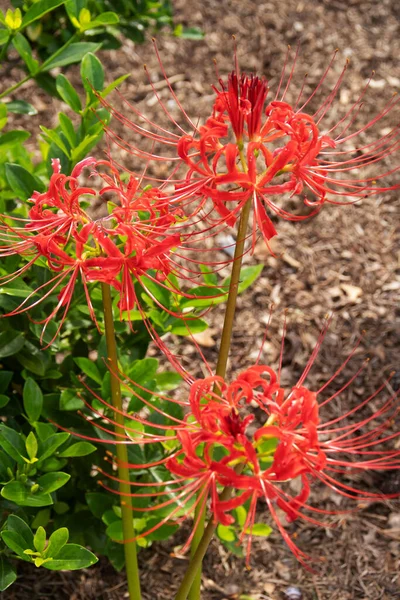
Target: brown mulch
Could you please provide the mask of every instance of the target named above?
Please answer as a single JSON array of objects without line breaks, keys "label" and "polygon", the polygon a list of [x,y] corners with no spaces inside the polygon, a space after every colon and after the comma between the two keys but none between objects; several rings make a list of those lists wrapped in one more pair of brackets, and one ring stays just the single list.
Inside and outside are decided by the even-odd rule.
[{"label": "brown mulch", "polygon": [[[263,335],[271,301],[276,312],[263,353],[263,359],[277,365],[283,310],[287,309],[288,331],[283,370],[286,385],[294,384],[304,366],[327,312],[334,310],[334,319],[309,382],[323,382],[340,364],[363,330],[367,330],[355,363],[368,353],[371,362],[343,401],[349,407],[367,396],[399,362],[399,321],[400,259],[399,201],[395,193],[368,199],[356,206],[341,207],[327,206],[317,218],[301,224],[279,222],[279,239],[275,248],[278,258],[271,257],[259,243],[254,257],[245,259],[252,263],[262,262],[266,265],[257,283],[239,299],[238,325],[234,334],[230,367],[233,372],[254,360]],[[215,82],[214,57],[222,74],[232,69],[232,34],[237,37],[239,61],[243,70],[255,69],[269,78],[272,89],[277,84],[287,45],[301,43],[298,74],[294,75],[294,91],[308,69],[310,82],[317,82],[336,47],[340,52],[332,73],[339,75],[345,58],[350,58],[350,68],[327,122],[334,123],[348,108],[366,82],[372,70],[376,71],[363,114],[364,122],[400,88],[400,7],[394,0],[303,1],[205,0],[200,3],[175,0],[176,22],[201,27],[206,33],[204,41],[192,42],[161,35],[159,43],[167,72],[175,78],[174,88],[192,118],[205,116],[212,100],[211,84]],[[379,600],[400,598],[400,503],[395,501],[360,507],[359,513],[336,518],[336,529],[318,529],[304,522],[287,526],[301,548],[321,560],[314,575],[302,569],[275,531],[268,540],[254,542],[251,571],[247,571],[243,560],[231,555],[215,541],[205,559],[203,600]],[[93,569],[72,573],[49,573],[24,565],[17,583],[0,596],[1,600],[50,599],[119,600],[127,596],[124,578],[103,561]],[[132,76],[120,91],[151,118],[158,119],[158,109],[141,65],[146,62],[155,80],[161,79],[151,42],[139,47],[128,42],[122,49],[102,54],[110,80],[131,70]],[[174,546],[184,539],[184,531],[169,544],[157,545],[140,553],[145,600],[171,600],[188,561],[171,557]],[[17,97],[29,99],[39,110],[37,117],[13,117],[15,126],[24,125],[37,132],[40,123],[53,127],[60,103],[52,102],[32,84],[25,87]],[[366,477],[362,483],[374,491],[400,493],[400,478],[391,475]],[[317,488],[311,498],[319,507],[343,508],[349,505],[330,490]],[[172,342],[189,363],[198,358],[192,347],[180,339]],[[207,359],[215,364],[217,348],[209,338],[202,341]],[[217,340],[222,318],[218,311],[210,314],[212,335]],[[398,108],[382,123],[382,129],[398,122]],[[164,102],[169,100],[168,89],[160,84],[159,93]],[[338,385],[355,369],[348,367]],[[400,378],[392,380],[393,389],[400,386]]]}]

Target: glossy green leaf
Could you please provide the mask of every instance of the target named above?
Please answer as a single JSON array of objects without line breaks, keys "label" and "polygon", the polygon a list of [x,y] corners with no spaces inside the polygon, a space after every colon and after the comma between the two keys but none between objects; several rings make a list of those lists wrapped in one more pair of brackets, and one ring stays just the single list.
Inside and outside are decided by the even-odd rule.
[{"label": "glossy green leaf", "polygon": [[226,542],[231,542],[235,541],[236,537],[235,529],[231,526],[226,526],[219,524],[217,528],[217,534],[220,539]]},{"label": "glossy green leaf", "polygon": [[63,113],[59,113],[59,117],[60,125],[61,129],[69,144],[73,148],[76,144],[76,134],[72,120]]},{"label": "glossy green leaf", "polygon": [[16,515],[10,515],[7,520],[7,525],[6,523],[7,530],[12,531],[16,533],[22,537],[23,541],[24,548],[33,548],[33,534],[30,528],[26,522],[22,519]]},{"label": "glossy green leaf", "polygon": [[155,375],[155,379],[157,386],[158,390],[163,391],[169,391],[175,389],[180,384],[182,380],[182,376],[178,373],[165,371]]},{"label": "glossy green leaf", "polygon": [[[238,288],[238,293],[242,293],[244,291],[259,277],[264,267],[263,263],[258,265],[246,266],[241,269],[240,278],[240,282]],[[224,280],[222,288],[228,289],[230,282],[230,277]]]},{"label": "glossy green leaf", "polygon": [[48,356],[42,351],[38,349],[30,343],[26,342],[24,346],[20,352],[16,356],[17,360],[28,370],[37,375],[41,376],[41,377],[45,375]]},{"label": "glossy green leaf", "polygon": [[70,446],[65,450],[58,455],[61,457],[77,457],[86,456],[96,451],[96,446],[88,442],[82,441],[84,442],[78,442]]},{"label": "glossy green leaf", "polygon": [[2,102],[0,102],[0,130],[7,124],[8,118],[8,114],[7,107],[6,103]]},{"label": "glossy green leaf", "polygon": [[46,542],[46,534],[45,529],[41,526],[39,526],[34,536],[34,546],[36,550],[37,551],[41,553],[44,551]]},{"label": "glossy green leaf", "polygon": [[100,134],[87,136],[82,141],[77,147],[72,150],[71,154],[71,158],[74,163],[84,159],[88,153],[96,144],[101,138],[103,134],[101,132]]},{"label": "glossy green leaf", "polygon": [[32,116],[38,114],[38,112],[34,106],[24,100],[11,100],[13,101],[6,102],[5,105],[8,111],[9,112],[19,114],[24,114]]},{"label": "glossy green leaf", "polygon": [[68,157],[70,156],[70,152],[64,141],[60,135],[55,130],[47,128],[41,125],[40,128],[44,134],[44,138],[50,143],[51,142],[54,144]]},{"label": "glossy green leaf", "polygon": [[26,439],[25,444],[26,449],[29,459],[33,462],[37,455],[38,445],[37,440],[33,432],[31,431],[28,435]]},{"label": "glossy green leaf", "polygon": [[16,145],[20,145],[30,137],[30,133],[26,131],[20,130],[13,130],[0,135],[0,151],[6,151]]},{"label": "glossy green leaf", "polygon": [[130,76],[130,74],[126,74],[121,76],[112,82],[102,91],[100,95],[104,98]]},{"label": "glossy green leaf", "polygon": [[23,465],[26,463],[22,457],[26,456],[24,439],[22,437],[18,432],[13,429],[6,426],[5,424],[1,423],[0,426],[0,445],[6,453],[14,459],[18,464]]},{"label": "glossy green leaf", "polygon": [[115,12],[107,11],[106,12],[99,14],[94,20],[90,21],[82,26],[81,25],[81,30],[85,31],[89,29],[92,29],[109,25],[114,25],[118,23],[120,18],[118,16]]},{"label": "glossy green leaf", "polygon": [[271,534],[273,530],[269,525],[262,523],[255,523],[252,528],[250,528],[245,532],[254,536],[267,537]]},{"label": "glossy green leaf", "polygon": [[77,544],[66,544],[52,560],[43,564],[44,568],[51,570],[75,570],[89,567],[97,562],[98,560],[96,556],[84,547]]},{"label": "glossy green leaf", "polygon": [[81,101],[78,94],[68,79],[62,74],[58,74],[56,80],[56,85],[57,91],[61,97],[75,112],[79,112],[82,108]]},{"label": "glossy green leaf", "polygon": [[12,371],[0,370],[0,393],[5,393],[13,376],[13,372]]},{"label": "glossy green leaf", "polygon": [[107,510],[111,509],[111,508],[115,502],[115,500],[111,495],[99,492],[90,492],[85,495],[86,501],[90,509],[94,516],[100,519]]},{"label": "glossy green leaf", "polygon": [[101,91],[104,86],[104,70],[102,65],[99,59],[92,53],[88,52],[84,57],[81,63],[81,67],[80,71],[83,84],[87,91],[91,92],[93,87],[97,91]]},{"label": "glossy green leaf", "polygon": [[31,23],[41,18],[42,16],[51,11],[55,8],[65,3],[65,0],[40,0],[33,4],[25,14],[22,20],[21,28],[25,28]]},{"label": "glossy green leaf", "polygon": [[62,527],[53,532],[50,537],[48,545],[44,553],[44,557],[52,557],[57,555],[67,543],[69,538],[69,532],[66,527]]},{"label": "glossy green leaf", "polygon": [[69,474],[62,472],[51,472],[41,476],[36,480],[39,485],[41,494],[46,493],[51,493],[62,487],[69,481],[71,477]]},{"label": "glossy green leaf", "polygon": [[82,400],[77,396],[74,390],[67,389],[62,391],[60,398],[59,409],[63,411],[75,411],[83,408],[84,404]]},{"label": "glossy green leaf", "polygon": [[0,46],[6,44],[8,41],[10,37],[10,33],[8,30],[4,29],[0,29]]},{"label": "glossy green leaf", "polygon": [[64,443],[70,438],[70,434],[66,432],[62,432],[49,436],[44,442],[40,444],[39,448],[38,457],[40,462],[48,458]]},{"label": "glossy green leaf", "polygon": [[176,319],[176,320],[172,326],[169,330],[173,334],[182,336],[186,336],[204,331],[208,328],[207,322],[201,319],[188,319],[184,321],[180,319]]},{"label": "glossy green leaf", "polygon": [[[5,171],[7,182],[20,200],[26,200],[30,198],[34,191],[44,192],[44,185],[39,179],[28,172],[25,168],[20,165],[12,163],[5,163]],[[1,145],[1,139],[0,141],[0,147]]]},{"label": "glossy green leaf", "polygon": [[1,491],[1,495],[6,499],[15,503],[20,506],[33,507],[41,507],[51,505],[53,501],[50,494],[30,493],[29,489],[25,485],[18,481],[11,481],[4,486]]},{"label": "glossy green leaf", "polygon": [[89,42],[80,42],[76,43],[72,43],[61,51],[57,56],[51,57],[44,62],[41,68],[42,72],[48,71],[56,67],[64,66],[75,63],[80,62],[88,52],[95,52],[102,46],[100,44]]},{"label": "glossy green leaf", "polygon": [[101,386],[102,380],[102,376],[97,366],[93,361],[88,358],[84,357],[75,357],[74,361],[84,374],[91,378],[93,380]]},{"label": "glossy green leaf", "polygon": [[10,563],[4,555],[0,555],[0,592],[5,591],[15,581],[17,576],[15,571]]},{"label": "glossy green leaf", "polygon": [[[5,530],[0,533],[1,537],[4,543],[18,556],[22,559],[30,562],[30,560],[25,553],[25,551],[28,547],[21,535],[14,531]],[[33,538],[32,540],[32,547],[33,545]]]},{"label": "glossy green leaf", "polygon": [[49,508],[47,508],[37,511],[31,525],[32,529],[36,529],[40,526],[45,527],[47,526],[50,520],[50,517],[51,513]]},{"label": "glossy green leaf", "polygon": [[159,364],[157,359],[151,357],[135,361],[129,369],[127,374],[132,381],[141,384],[152,379],[156,373]]},{"label": "glossy green leaf", "polygon": [[13,40],[13,44],[15,49],[21,57],[25,63],[31,75],[34,75],[38,70],[39,65],[38,61],[33,58],[32,54],[32,50],[29,43],[25,37],[21,33],[17,33]]},{"label": "glossy green leaf", "polygon": [[24,385],[23,392],[23,400],[24,408],[30,422],[38,421],[42,410],[43,402],[43,395],[37,383],[33,379],[29,377],[26,381]]},{"label": "glossy green leaf", "polygon": [[0,408],[1,408],[5,407],[8,403],[10,399],[8,396],[1,394],[0,395]]}]

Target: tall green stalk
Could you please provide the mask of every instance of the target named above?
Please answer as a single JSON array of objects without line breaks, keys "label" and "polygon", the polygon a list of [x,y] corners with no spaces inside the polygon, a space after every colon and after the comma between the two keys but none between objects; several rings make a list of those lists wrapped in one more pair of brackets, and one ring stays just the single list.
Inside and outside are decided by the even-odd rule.
[{"label": "tall green stalk", "polygon": [[[121,412],[123,408],[120,382],[117,376],[118,370],[118,362],[110,286],[102,282],[102,295],[104,314],[108,361],[111,372],[111,396],[112,404],[116,410],[114,419],[118,423],[115,428],[116,434],[124,434],[124,418]],[[129,481],[129,469],[125,466],[128,462],[127,446],[123,444],[116,444],[116,451],[118,462],[118,476],[121,481],[119,487],[121,494],[121,511],[124,540],[133,540],[135,533],[133,524],[132,501],[129,495],[131,489],[129,484],[122,481]],[[130,541],[124,544],[125,559],[129,596],[130,600],[141,600],[141,595],[136,545],[136,541]]]},{"label": "tall green stalk", "polygon": [[[242,209],[238,230],[227,301],[216,372],[218,376],[225,378],[231,342],[236,306],[244,248],[251,207],[251,200],[250,198]],[[196,531],[194,535],[191,547],[191,561],[175,600],[201,600],[201,588],[202,560],[214,533],[216,527],[211,520],[204,530],[206,507],[200,502],[195,512]],[[230,491],[224,490],[223,495],[226,491],[230,496]]]}]

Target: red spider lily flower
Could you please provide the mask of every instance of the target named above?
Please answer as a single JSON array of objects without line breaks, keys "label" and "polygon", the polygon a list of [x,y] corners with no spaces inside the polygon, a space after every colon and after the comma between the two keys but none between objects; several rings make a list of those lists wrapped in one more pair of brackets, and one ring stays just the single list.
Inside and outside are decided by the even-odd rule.
[{"label": "red spider lily flower", "polygon": [[[311,102],[321,94],[336,55],[331,60],[321,79],[307,99],[303,98],[305,81],[293,104],[287,101],[293,77],[298,52],[287,76],[288,53],[277,90],[271,97],[267,79],[241,73],[235,56],[235,69],[226,80],[219,76],[219,88],[213,86],[216,96],[211,114],[203,126],[188,116],[176,95],[162,65],[158,51],[155,47],[161,70],[173,100],[181,111],[185,124],[180,124],[161,100],[154,85],[153,90],[161,109],[171,126],[171,131],[151,121],[128,103],[128,107],[139,120],[140,125],[107,105],[116,117],[142,140],[148,140],[152,147],[148,151],[133,142],[128,143],[108,129],[109,138],[129,152],[148,161],[172,160],[176,166],[168,182],[176,184],[176,198],[194,200],[202,205],[211,198],[221,222],[233,225],[244,204],[252,202],[254,211],[253,232],[258,227],[267,242],[278,233],[266,210],[285,220],[300,221],[314,216],[325,203],[348,204],[369,196],[400,188],[400,184],[383,183],[399,170],[399,166],[379,167],[399,150],[399,126],[370,142],[356,142],[357,138],[370,131],[399,104],[399,98],[391,98],[380,112],[359,129],[353,131],[352,127],[362,108],[369,81],[349,110],[336,124],[325,129],[323,125],[341,85],[348,67],[347,63],[333,86],[322,99],[318,108],[307,113]],[[289,212],[285,206],[285,201],[296,198],[310,209],[307,215]]]},{"label": "red spider lily flower", "polygon": [[[179,522],[193,513],[193,499],[198,491],[195,506],[208,504],[215,523],[234,525],[233,509],[245,504],[249,509],[240,539],[249,534],[247,556],[249,561],[251,544],[251,533],[259,502],[264,501],[281,534],[297,558],[305,565],[311,560],[295,543],[283,525],[277,508],[284,512],[289,522],[301,519],[316,525],[330,526],[319,519],[339,512],[316,507],[308,503],[314,485],[320,482],[350,500],[375,501],[395,497],[356,487],[347,477],[356,471],[373,470],[385,471],[400,469],[400,449],[386,449],[385,445],[398,438],[399,433],[390,429],[400,410],[398,392],[377,403],[387,385],[387,381],[360,403],[335,417],[323,418],[324,407],[340,399],[365,367],[366,361],[350,379],[328,397],[321,398],[355,353],[355,349],[325,384],[317,390],[311,390],[304,384],[318,353],[327,328],[322,333],[298,383],[288,391],[280,385],[280,371],[257,363],[238,375],[231,383],[212,375],[195,381],[187,374],[188,400],[178,400],[155,392],[149,401],[142,394],[150,391],[118,373],[131,393],[143,402],[144,410],[137,413],[120,412],[125,418],[125,432],[115,435],[111,427],[115,424],[112,406],[96,394],[91,392],[106,410],[100,412],[85,401],[88,411],[84,416],[94,427],[107,432],[106,444],[128,443],[146,446],[155,442],[166,444],[167,455],[145,465],[130,463],[123,465],[135,471],[162,465],[168,481],[176,484],[175,502],[163,484],[156,485],[151,511],[170,506],[170,511],[160,524],[140,533],[138,537],[144,537],[166,521]],[[128,483],[138,489],[131,496],[150,495],[147,479],[136,478]],[[177,403],[185,410],[182,417],[172,417],[159,401]],[[299,480],[300,492],[292,496],[287,482]],[[232,488],[232,498],[221,500],[220,493],[224,487]],[[114,474],[100,469],[101,476],[118,481]],[[81,434],[82,438],[103,442],[104,434],[100,439]],[[141,424],[142,432],[129,423]],[[256,422],[253,406],[258,408],[258,418]],[[158,414],[157,420],[151,417],[152,413]],[[102,483],[110,491],[114,488]]]},{"label": "red spider lily flower", "polygon": [[[19,255],[28,259],[27,263],[15,272],[0,279],[3,284],[8,283],[27,272],[40,258],[44,259],[52,275],[49,280],[30,293],[16,308],[5,316],[16,315],[34,308],[53,294],[58,292],[58,303],[48,316],[39,322],[44,324],[42,338],[49,323],[59,316],[59,320],[53,341],[63,325],[72,301],[75,285],[79,279],[82,283],[91,318],[98,326],[88,287],[91,282],[106,282],[118,292],[121,317],[124,311],[130,312],[137,307],[145,320],[146,316],[141,308],[135,283],[151,298],[156,305],[168,311],[157,298],[154,285],[161,286],[174,293],[192,297],[168,281],[170,274],[190,282],[195,277],[178,271],[179,264],[170,257],[175,249],[183,247],[193,235],[189,222],[186,233],[183,226],[182,209],[169,201],[168,197],[158,189],[148,187],[142,191],[140,180],[131,176],[126,184],[112,163],[89,158],[78,163],[69,177],[61,174],[59,162],[53,161],[53,173],[48,190],[45,194],[34,193],[30,201],[33,205],[26,219],[3,217],[2,238],[6,243],[0,250],[2,256]],[[92,218],[84,208],[88,196],[97,196],[103,201],[111,193],[115,202],[108,202],[108,217]],[[92,179],[96,178],[102,187],[98,190],[81,186],[78,179],[84,168],[92,166]]]}]

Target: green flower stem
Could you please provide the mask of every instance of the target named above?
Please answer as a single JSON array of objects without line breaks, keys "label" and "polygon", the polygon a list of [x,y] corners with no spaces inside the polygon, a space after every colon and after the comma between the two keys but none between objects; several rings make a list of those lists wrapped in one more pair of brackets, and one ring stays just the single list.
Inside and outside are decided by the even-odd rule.
[{"label": "green flower stem", "polygon": [[[183,579],[174,600],[186,600],[199,571],[201,574],[201,569],[202,561],[204,557],[217,527],[217,523],[215,523],[213,519],[210,519],[198,544],[197,548],[192,557]],[[221,501],[226,501],[230,499],[232,492],[232,488],[228,487],[222,491],[219,497]],[[242,472],[244,465],[242,464],[235,469],[238,474]]]},{"label": "green flower stem", "polygon": [[[124,417],[119,411],[123,410],[120,381],[116,375],[118,371],[118,362],[110,286],[102,282],[102,295],[104,314],[108,361],[111,372],[111,397],[112,403],[116,410],[114,419],[119,424],[115,426],[115,433],[124,434]],[[141,600],[141,595],[136,545],[135,540],[124,543],[125,559],[129,596],[130,600]],[[124,540],[133,540],[135,533],[133,524],[132,501],[129,495],[131,489],[129,484],[120,482],[119,487],[121,494],[121,511]],[[124,481],[129,481],[129,469],[123,465],[128,463],[127,447],[123,444],[116,444],[116,451],[118,462],[118,477]]]},{"label": "green flower stem", "polygon": [[[218,376],[225,377],[231,342],[234,321],[242,261],[251,207],[251,199],[249,199],[242,209],[238,230],[227,301],[216,372]],[[204,531],[206,509],[200,502],[195,511],[195,519],[198,523],[191,547],[191,562],[175,600],[197,600],[201,599],[201,585],[202,561],[216,527],[211,520]]]}]

